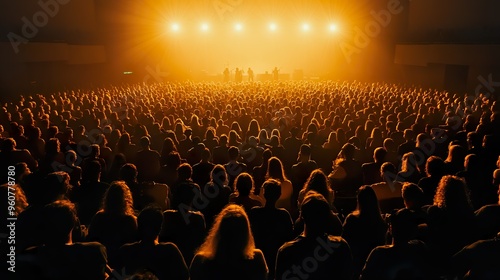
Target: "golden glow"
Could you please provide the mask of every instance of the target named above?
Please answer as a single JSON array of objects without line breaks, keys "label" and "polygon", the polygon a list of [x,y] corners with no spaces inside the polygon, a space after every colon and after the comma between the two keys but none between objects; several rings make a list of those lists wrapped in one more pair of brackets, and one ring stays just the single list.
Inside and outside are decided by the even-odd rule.
[{"label": "golden glow", "polygon": [[171,29],[172,31],[177,32],[180,30],[180,25],[178,23],[175,23],[171,24]]},{"label": "golden glow", "polygon": [[200,27],[201,30],[205,32],[209,30],[209,28],[210,28],[208,23],[202,23]]},{"label": "golden glow", "polygon": [[[356,35],[352,28],[358,27],[363,30],[368,20],[373,20],[370,15],[360,11],[370,11],[369,1],[231,1],[227,0],[215,1],[201,1],[197,0],[169,1],[146,0],[142,1],[126,1],[121,11],[108,16],[115,22],[122,24],[127,32],[120,32],[120,49],[124,56],[121,72],[125,69],[138,73],[147,72],[144,67],[151,66],[153,70],[159,64],[162,72],[167,71],[179,75],[197,75],[203,71],[211,75],[222,75],[222,71],[227,67],[234,73],[235,68],[245,69],[252,68],[256,76],[267,71],[271,73],[275,66],[280,68],[280,73],[291,73],[296,69],[321,73],[344,73],[345,68],[337,67],[338,63],[346,62],[343,52],[339,45],[343,43],[356,47],[353,39]],[[332,24],[336,25],[335,32],[330,29]]]},{"label": "golden glow", "polygon": [[332,32],[337,32],[338,30],[338,26],[335,24],[330,24],[329,27],[329,31]]}]

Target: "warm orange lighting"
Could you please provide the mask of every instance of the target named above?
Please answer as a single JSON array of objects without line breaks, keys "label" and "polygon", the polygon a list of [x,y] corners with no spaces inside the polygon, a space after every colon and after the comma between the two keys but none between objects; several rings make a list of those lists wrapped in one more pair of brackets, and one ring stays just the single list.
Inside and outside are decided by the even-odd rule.
[{"label": "warm orange lighting", "polygon": [[235,27],[234,27],[236,31],[240,31],[244,28],[243,27],[241,23],[239,23],[235,24]]},{"label": "warm orange lighting", "polygon": [[308,23],[304,23],[302,26],[302,30],[305,31],[309,31],[310,29],[310,25]]},{"label": "warm orange lighting", "polygon": [[180,25],[177,23],[173,23],[171,26],[171,30],[175,32],[179,31],[180,29]]},{"label": "warm orange lighting", "polygon": [[200,29],[205,32],[209,30],[209,25],[206,23],[202,23]]},{"label": "warm orange lighting", "polygon": [[335,24],[330,24],[329,27],[329,31],[332,32],[337,32],[338,30],[338,26]]},{"label": "warm orange lighting", "polygon": [[272,31],[276,31],[277,29],[277,25],[274,23],[270,23],[269,25],[269,29]]}]

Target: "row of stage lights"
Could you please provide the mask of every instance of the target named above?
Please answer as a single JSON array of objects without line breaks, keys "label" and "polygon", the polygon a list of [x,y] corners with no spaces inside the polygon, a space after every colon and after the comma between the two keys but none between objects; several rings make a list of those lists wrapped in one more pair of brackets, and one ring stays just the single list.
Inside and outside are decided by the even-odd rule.
[{"label": "row of stage lights", "polygon": [[[169,25],[169,28],[171,32],[179,32],[182,30],[182,26],[178,23],[174,22]],[[339,29],[337,24],[333,23],[330,24],[326,26],[328,31],[333,33],[338,32]],[[276,23],[270,22],[267,27],[270,32],[276,32],[279,30],[279,26]],[[207,23],[201,23],[198,29],[202,32],[208,32],[211,28],[211,26]],[[307,32],[311,30],[312,26],[308,23],[302,23],[300,26],[300,30],[304,31],[302,32]],[[244,29],[244,25],[241,23],[235,23],[233,26],[234,31],[238,32],[242,32]]]}]

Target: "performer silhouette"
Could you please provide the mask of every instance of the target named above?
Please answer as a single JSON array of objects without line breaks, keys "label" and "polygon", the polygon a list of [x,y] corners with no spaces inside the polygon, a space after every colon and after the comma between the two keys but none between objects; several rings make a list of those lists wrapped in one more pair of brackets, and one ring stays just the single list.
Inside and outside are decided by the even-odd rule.
[{"label": "performer silhouette", "polygon": [[226,69],[223,71],[224,78],[224,82],[229,82],[230,80],[230,72],[228,68],[224,68]]},{"label": "performer silhouette", "polygon": [[235,81],[238,83],[242,82],[243,76],[243,71],[238,68],[236,68],[235,73]]},{"label": "performer silhouette", "polygon": [[248,76],[248,80],[250,81],[254,81],[254,74],[253,70],[249,67],[247,71]]},{"label": "performer silhouette", "polygon": [[276,66],[273,71],[272,71],[274,79],[275,80],[277,81],[279,78],[279,70]]}]

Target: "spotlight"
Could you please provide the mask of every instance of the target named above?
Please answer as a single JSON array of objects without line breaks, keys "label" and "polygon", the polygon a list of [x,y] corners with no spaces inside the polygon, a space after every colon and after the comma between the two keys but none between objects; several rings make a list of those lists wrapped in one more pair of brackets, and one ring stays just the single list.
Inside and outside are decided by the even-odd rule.
[{"label": "spotlight", "polygon": [[234,25],[236,26],[234,27],[236,31],[241,31],[243,28],[242,24],[238,23]]},{"label": "spotlight", "polygon": [[180,27],[178,23],[173,23],[171,26],[171,30],[175,32],[179,31]]},{"label": "spotlight", "polygon": [[271,31],[275,31],[277,29],[277,25],[274,23],[270,23],[269,26],[269,28]]},{"label": "spotlight", "polygon": [[304,23],[302,26],[302,30],[305,31],[309,31],[310,29],[310,25],[308,23]]},{"label": "spotlight", "polygon": [[330,32],[337,32],[338,30],[338,26],[335,24],[330,24],[329,27]]},{"label": "spotlight", "polygon": [[209,29],[209,25],[206,23],[202,23],[200,27],[201,30],[204,31],[208,31]]}]

